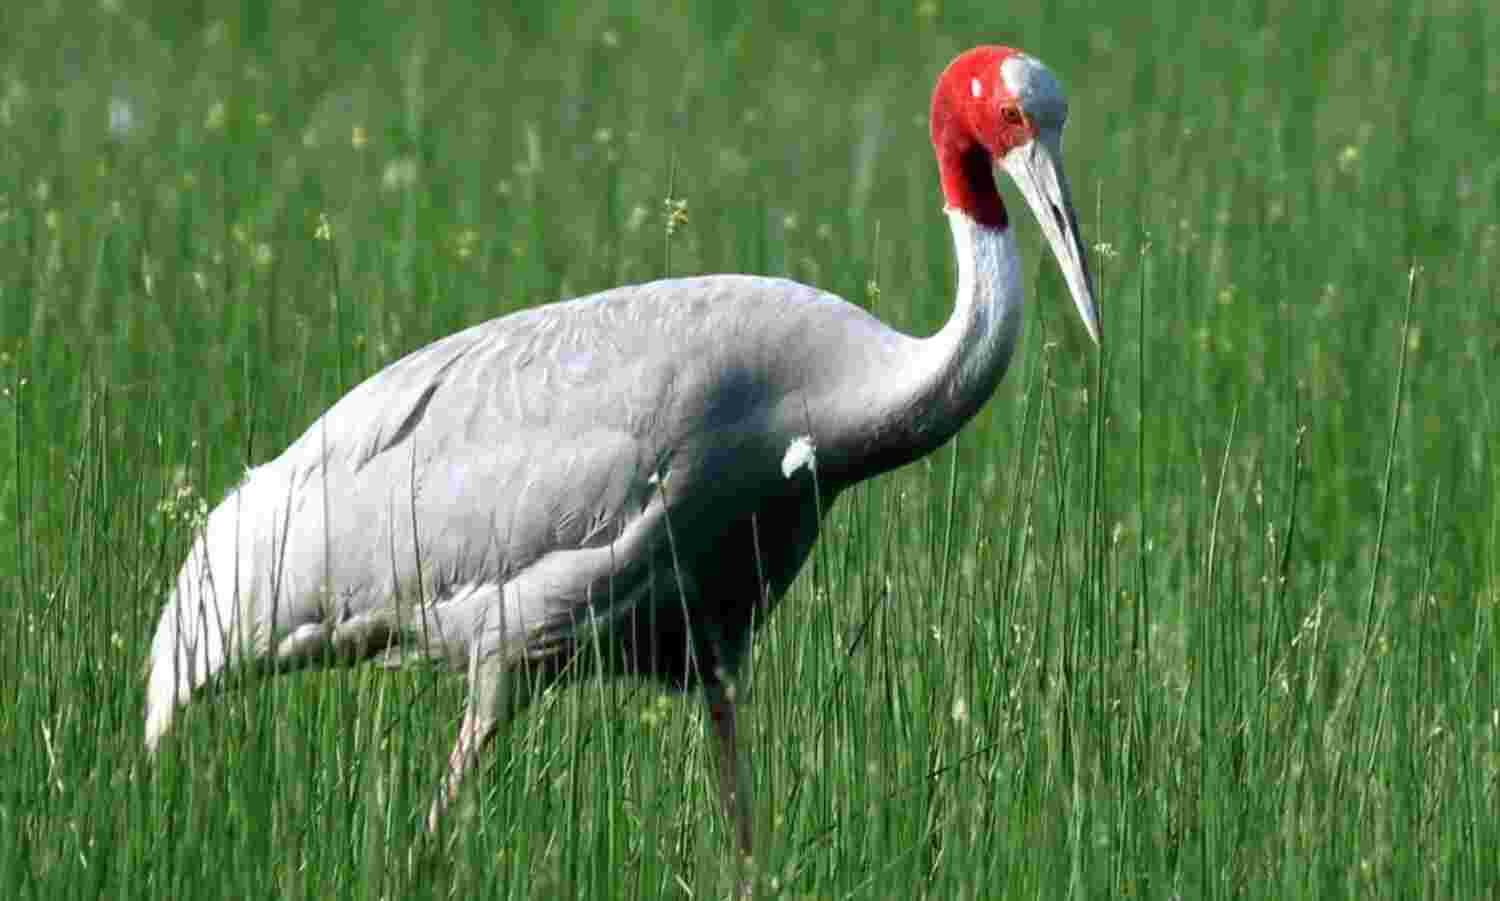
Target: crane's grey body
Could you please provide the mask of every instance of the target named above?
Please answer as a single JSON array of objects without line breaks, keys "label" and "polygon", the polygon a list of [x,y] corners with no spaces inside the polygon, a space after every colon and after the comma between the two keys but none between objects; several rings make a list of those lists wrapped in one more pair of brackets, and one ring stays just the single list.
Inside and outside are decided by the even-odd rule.
[{"label": "crane's grey body", "polygon": [[[297,663],[332,652],[357,657],[448,659],[463,667],[474,654],[539,658],[569,650],[578,627],[603,625],[625,653],[619,661],[679,687],[737,663],[759,603],[779,597],[805,558],[817,534],[819,514],[841,487],[871,473],[868,452],[879,438],[848,426],[862,399],[912,356],[912,340],[838,298],[789,281],[738,275],[654,282],[522,312],[470,328],[413,353],[350,391],[279,458],[254,470],[211,517],[207,548],[234,548],[236,557],[184,568],[183,580],[206,579],[221,593],[235,576],[242,646],[197,659],[195,683],[237,656]],[[811,435],[814,464],[786,473],[786,450]],[[181,584],[178,598],[202,595],[202,585]],[[217,540],[213,533],[230,529],[239,540]],[[684,610],[701,614],[695,624],[684,623]]]},{"label": "crane's grey body", "polygon": [[703,686],[717,747],[720,796],[746,860],[752,837],[736,750],[733,680],[753,629],[787,588],[814,545],[822,515],[844,487],[935,450],[980,409],[1005,371],[1020,330],[1023,292],[1020,261],[990,170],[1008,170],[1039,218],[1090,336],[1100,337],[1092,290],[1059,157],[1066,108],[1056,81],[1039,63],[1006,47],[969,50],[948,66],[933,97],[933,136],[958,263],[955,309],[942,330],[927,339],[906,336],[836,297],[788,280],[730,275],[653,282],[529,310],[484,323],[416,351],[350,391],[278,458],[253,470],[210,515],[185,561],[155,633],[147,695],[146,744],[155,749],[180,705],[226,670],[247,664],[273,670],[336,660],[442,661],[468,673],[469,701],[444,788],[428,817],[433,827],[484,744],[533,689],[565,672],[624,671],[652,676],[673,687]]}]

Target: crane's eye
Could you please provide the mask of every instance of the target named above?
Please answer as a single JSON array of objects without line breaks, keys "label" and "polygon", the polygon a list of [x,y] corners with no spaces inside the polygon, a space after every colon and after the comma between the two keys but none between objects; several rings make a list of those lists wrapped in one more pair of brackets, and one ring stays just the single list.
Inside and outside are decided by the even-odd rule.
[{"label": "crane's eye", "polygon": [[1020,125],[1023,121],[1023,116],[1019,109],[1013,106],[1007,106],[1002,108],[1001,114],[1004,122],[1010,125]]}]

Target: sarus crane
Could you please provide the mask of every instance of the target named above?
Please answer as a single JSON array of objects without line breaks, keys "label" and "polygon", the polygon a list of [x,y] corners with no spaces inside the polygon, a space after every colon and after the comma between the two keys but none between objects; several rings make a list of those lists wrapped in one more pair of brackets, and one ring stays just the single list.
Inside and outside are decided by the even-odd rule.
[{"label": "sarus crane", "polygon": [[191,545],[151,641],[144,741],[154,753],[180,705],[233,669],[270,672],[368,659],[388,665],[434,662],[467,673],[468,704],[427,822],[433,829],[492,736],[540,689],[571,673],[643,674],[679,691],[701,686],[714,750],[720,801],[742,862],[753,850],[750,806],[737,744],[734,681],[750,640],[811,552],[824,513],[845,488],[935,451],[989,399],[1012,357],[1022,323],[1023,269],[996,180],[1001,168],[1016,182],[1052,249],[1084,326],[1096,343],[1102,339],[1091,279],[1060,158],[1067,105],[1059,81],[1039,61],[1013,48],[983,45],[958,55],[941,74],[932,97],[930,133],[957,259],[955,309],[936,335],[919,339],[893,329],[856,305],[792,280],[732,274],[661,280],[533,308],[479,324],[410,353],[349,391],[280,456],[250,471],[208,517]]}]

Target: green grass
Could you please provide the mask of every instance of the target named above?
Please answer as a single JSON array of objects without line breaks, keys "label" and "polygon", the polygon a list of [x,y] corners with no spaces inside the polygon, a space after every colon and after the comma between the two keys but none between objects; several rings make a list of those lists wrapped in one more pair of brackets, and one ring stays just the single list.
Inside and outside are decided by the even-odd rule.
[{"label": "green grass", "polygon": [[1019,199],[1011,201],[1034,279],[1024,346],[999,394],[952,448],[841,499],[818,551],[755,646],[744,734],[752,755],[762,887],[792,897],[1489,897],[1500,888],[1500,560],[1500,22],[1484,2],[1251,3],[1211,16],[1197,5],[918,3],[750,13],[746,5],[539,4],[523,13],[387,3],[154,4],[115,0],[42,4],[5,13],[0,40],[0,728],[0,894],[9,897],[717,897],[731,885],[697,708],[625,681],[550,693],[505,736],[457,810],[446,848],[422,850],[419,823],[461,714],[461,683],[429,673],[315,672],[247,686],[191,707],[154,762],[141,751],[142,670],[150,631],[199,509],[284,446],[357,380],[433,337],[524,306],[661,275],[668,265],[663,199],[684,199],[690,220],[670,241],[670,271],[784,273],[860,301],[897,326],[926,333],[948,314],[951,251],[924,128],[931,79],[954,52],[977,42],[1013,42],[1045,59],[1071,91],[1067,160],[1101,287],[1107,351],[1092,351]]}]

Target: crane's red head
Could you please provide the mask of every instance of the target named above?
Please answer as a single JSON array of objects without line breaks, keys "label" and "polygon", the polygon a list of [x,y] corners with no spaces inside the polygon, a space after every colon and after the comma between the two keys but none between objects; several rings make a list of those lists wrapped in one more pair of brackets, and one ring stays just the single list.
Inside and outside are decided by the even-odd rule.
[{"label": "crane's red head", "polygon": [[994,166],[1012,150],[1036,140],[1044,128],[1055,126],[1059,133],[1067,110],[1059,85],[1045,67],[1019,50],[1002,46],[978,46],[956,57],[940,76],[933,94],[930,125],[931,138],[939,164],[942,187],[948,207],[960,209],[981,224],[1002,229],[1007,223],[1006,213],[994,181]]},{"label": "crane's red head", "polygon": [[931,134],[947,206],[985,228],[1000,230],[1007,226],[1007,215],[995,182],[995,169],[1004,168],[1024,195],[1058,261],[1085,327],[1097,343],[1102,336],[1089,272],[1067,181],[1062,170],[1061,136],[1068,108],[1060,85],[1047,68],[1030,56],[1008,47],[984,46],[966,51],[951,62],[939,79],[932,99]]}]

